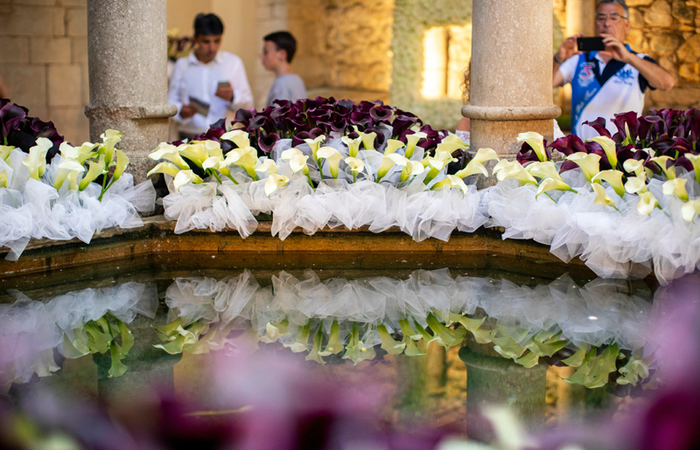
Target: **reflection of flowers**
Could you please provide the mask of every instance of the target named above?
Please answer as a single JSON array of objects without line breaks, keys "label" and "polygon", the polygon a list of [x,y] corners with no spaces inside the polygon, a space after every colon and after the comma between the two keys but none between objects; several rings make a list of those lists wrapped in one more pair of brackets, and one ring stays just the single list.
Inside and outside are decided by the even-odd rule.
[{"label": "reflection of flowers", "polygon": [[[609,335],[603,338],[587,332],[579,337],[574,329],[602,331],[600,327],[588,325],[604,320],[604,312],[591,319],[595,306],[587,303],[599,296],[609,302],[610,289],[617,291],[621,284],[602,285],[592,283],[580,290],[563,287],[572,281],[565,279],[553,284],[551,295],[540,289],[531,293],[529,288],[496,283],[488,279],[452,279],[446,271],[414,272],[408,280],[392,280],[378,277],[355,280],[332,279],[322,281],[311,271],[306,271],[306,279],[300,280],[284,272],[273,278],[272,286],[261,287],[247,271],[240,276],[219,281],[208,279],[180,279],[167,290],[166,301],[171,308],[172,323],[158,328],[163,344],[160,348],[172,353],[229,347],[234,344],[229,335],[235,330],[257,330],[253,339],[265,343],[279,342],[294,353],[307,353],[306,358],[325,365],[325,358],[335,354],[356,364],[375,357],[380,348],[389,355],[422,356],[431,342],[448,348],[461,345],[468,333],[480,344],[492,343],[498,353],[526,367],[532,367],[544,359],[549,363],[556,361],[578,368],[570,382],[596,387],[606,383],[611,376],[620,380],[620,384],[637,384],[648,376],[649,357],[640,350],[641,340]],[[507,298],[527,298],[546,303],[548,294],[562,302],[561,293],[568,289],[573,295],[563,309],[573,316],[560,319],[546,319],[549,310],[542,310],[543,318],[529,313],[539,323],[550,324],[544,329],[536,329],[519,316],[519,324],[513,322],[507,309],[497,313],[505,318],[505,323],[485,324],[485,318],[471,316],[478,304],[488,313],[494,305],[491,288]],[[639,308],[633,300],[629,306],[630,315],[638,314]],[[574,308],[580,308],[582,317],[574,320]],[[619,327],[621,317],[616,312],[613,326]],[[618,360],[625,362],[619,372],[615,365]],[[403,298],[411,299],[409,314]],[[468,296],[467,292],[482,292],[479,297]],[[238,317],[224,311],[238,311]],[[528,307],[520,304],[514,311]],[[236,291],[242,296],[231,296]]]}]

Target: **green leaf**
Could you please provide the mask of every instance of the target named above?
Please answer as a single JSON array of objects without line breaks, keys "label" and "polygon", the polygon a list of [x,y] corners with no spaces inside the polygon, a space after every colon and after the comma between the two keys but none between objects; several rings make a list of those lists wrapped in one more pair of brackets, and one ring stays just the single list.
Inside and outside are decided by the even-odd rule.
[{"label": "green leaf", "polygon": [[426,320],[430,328],[436,337],[437,342],[447,348],[461,344],[466,336],[466,329],[462,328],[454,329],[448,327],[439,321],[433,314],[429,314]]},{"label": "green leaf", "polygon": [[521,357],[514,360],[517,363],[527,368],[532,368],[538,364],[539,356],[532,352],[528,352]]},{"label": "green leaf", "polygon": [[377,329],[380,335],[382,341],[381,348],[385,350],[389,354],[393,355],[402,353],[406,347],[405,342],[400,342],[395,340],[390,334],[384,324],[380,324]]},{"label": "green leaf", "polygon": [[134,338],[132,333],[121,320],[115,319],[118,323],[118,329],[120,330],[121,340],[121,352],[125,357],[129,351],[132,347],[134,343]]},{"label": "green leaf", "polygon": [[583,346],[579,347],[573,355],[561,361],[563,363],[570,367],[580,367],[584,360],[587,354],[589,347],[586,343]]},{"label": "green leaf", "polygon": [[112,342],[110,346],[111,366],[108,372],[108,378],[117,377],[123,375],[127,370],[127,366],[121,362],[122,356],[116,343]]}]

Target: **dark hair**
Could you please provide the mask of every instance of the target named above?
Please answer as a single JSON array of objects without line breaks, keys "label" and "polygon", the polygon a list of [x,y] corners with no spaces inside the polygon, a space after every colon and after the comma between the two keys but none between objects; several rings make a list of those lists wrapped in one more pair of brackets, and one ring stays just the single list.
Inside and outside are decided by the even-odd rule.
[{"label": "dark hair", "polygon": [[292,34],[287,31],[277,31],[267,35],[262,39],[265,41],[270,41],[274,43],[277,50],[285,50],[287,56],[286,58],[288,63],[292,63],[291,62],[296,51],[297,44],[295,39]]},{"label": "dark hair", "polygon": [[204,35],[202,36],[222,35],[224,30],[223,24],[219,17],[214,14],[206,14],[200,13],[195,17],[194,24],[194,35],[197,36]]},{"label": "dark hair", "polygon": [[599,0],[596,5],[596,10],[600,5],[605,4],[617,4],[622,6],[624,10],[626,18],[629,18],[629,9],[627,5],[625,0]]}]

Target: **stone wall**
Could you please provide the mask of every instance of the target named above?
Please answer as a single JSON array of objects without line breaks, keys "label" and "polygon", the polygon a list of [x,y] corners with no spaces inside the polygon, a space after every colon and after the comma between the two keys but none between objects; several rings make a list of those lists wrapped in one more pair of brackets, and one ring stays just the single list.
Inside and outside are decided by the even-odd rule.
[{"label": "stone wall", "polygon": [[366,92],[368,96],[373,94],[386,96],[391,80],[391,46],[394,0],[287,0],[287,5],[289,30],[297,37],[299,48],[295,63],[295,70],[302,76],[309,90],[329,87]]},{"label": "stone wall", "polygon": [[677,109],[684,109],[700,106],[700,2],[679,0],[627,0],[630,11],[631,30],[628,37],[629,44],[637,51],[647,53],[654,58],[666,69],[673,74],[677,84],[670,92],[653,91],[647,98],[646,108],[670,107]]},{"label": "stone wall", "polygon": [[88,121],[84,114],[84,108],[89,103],[87,57],[87,0],[0,0],[0,76],[5,80],[12,102],[28,107],[30,115],[54,122],[59,132],[71,143],[80,144],[89,138]]}]

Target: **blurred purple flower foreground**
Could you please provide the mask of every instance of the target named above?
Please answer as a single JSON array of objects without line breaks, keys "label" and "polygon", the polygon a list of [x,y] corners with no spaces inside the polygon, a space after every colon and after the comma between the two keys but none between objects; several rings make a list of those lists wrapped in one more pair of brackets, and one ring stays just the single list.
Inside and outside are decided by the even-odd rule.
[{"label": "blurred purple flower foreground", "polygon": [[212,381],[216,398],[202,400],[202,404],[194,404],[170,395],[145,399],[139,404],[114,408],[107,412],[93,404],[62,402],[51,394],[35,394],[21,402],[18,410],[11,410],[7,404],[0,404],[0,448],[22,449],[37,448],[85,449],[213,449],[282,450],[347,449],[418,450],[435,448],[446,434],[444,430],[417,430],[409,434],[379,429],[377,415],[383,398],[370,382],[364,383],[362,392],[339,389],[336,381],[312,377],[302,364],[276,355],[273,359],[261,352],[246,357],[221,357],[215,370]]}]

